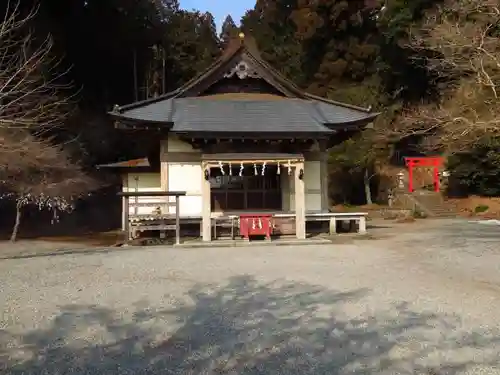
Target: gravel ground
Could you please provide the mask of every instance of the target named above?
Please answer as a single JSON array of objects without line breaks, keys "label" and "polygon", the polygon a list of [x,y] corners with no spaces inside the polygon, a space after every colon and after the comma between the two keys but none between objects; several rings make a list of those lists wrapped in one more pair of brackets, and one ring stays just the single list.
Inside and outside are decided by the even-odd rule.
[{"label": "gravel ground", "polygon": [[461,221],[428,221],[396,238],[333,245],[236,248],[181,249],[155,248],[6,260],[0,261],[0,373],[15,374],[315,374],[500,374],[500,275],[500,228]]}]

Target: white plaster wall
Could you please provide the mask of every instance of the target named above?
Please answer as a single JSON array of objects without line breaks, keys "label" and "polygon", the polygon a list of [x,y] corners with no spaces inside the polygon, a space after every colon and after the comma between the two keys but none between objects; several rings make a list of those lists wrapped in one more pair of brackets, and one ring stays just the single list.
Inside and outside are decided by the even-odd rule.
[{"label": "white plaster wall", "polygon": [[[202,211],[202,198],[201,194],[202,184],[202,170],[200,162],[190,162],[186,163],[169,163],[168,168],[169,177],[168,182],[168,191],[185,191],[187,196],[180,197],[180,216],[200,216]],[[170,206],[170,212],[174,214],[175,208]]]},{"label": "white plaster wall", "polygon": [[[124,181],[122,190],[125,192],[156,191],[161,191],[160,173],[129,173],[122,177],[127,181]],[[159,203],[164,202],[164,197],[130,197],[129,199],[130,203]],[[143,215],[151,214],[155,207],[137,207],[137,214],[145,214]],[[129,215],[134,215],[136,211],[134,206],[129,206]]]},{"label": "white plaster wall", "polygon": [[195,150],[189,143],[181,141],[177,137],[173,135],[169,135],[168,140],[166,140],[168,149],[167,147],[168,152],[195,152],[199,153],[200,151],[199,150]]},{"label": "white plaster wall", "polygon": [[[180,197],[179,204],[180,216],[200,216],[202,207],[201,190],[201,163],[169,163],[168,168],[169,172],[168,191],[186,191],[186,196]],[[162,191],[161,186],[161,178],[160,173],[130,173],[125,176],[124,186],[122,190],[132,192],[139,191]],[[160,206],[166,201],[175,202],[175,197],[129,197],[130,203],[156,203]],[[137,214],[144,215],[148,215],[153,213],[157,206],[151,206],[149,207],[137,207]],[[129,208],[129,215],[136,215],[136,209],[132,204]],[[175,213],[175,207],[173,206],[168,208],[170,213]],[[166,208],[162,207],[163,211]],[[128,181],[128,188],[126,187]]]},{"label": "white plaster wall", "polygon": [[319,161],[305,161],[304,172],[305,194],[306,211],[321,211],[321,176],[320,169],[321,169]]}]

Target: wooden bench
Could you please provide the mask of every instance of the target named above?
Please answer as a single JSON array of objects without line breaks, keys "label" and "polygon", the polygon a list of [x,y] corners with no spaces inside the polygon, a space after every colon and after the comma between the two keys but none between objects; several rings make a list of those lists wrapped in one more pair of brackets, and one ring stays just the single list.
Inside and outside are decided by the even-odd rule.
[{"label": "wooden bench", "polygon": [[367,232],[366,227],[366,217],[369,213],[361,212],[354,212],[350,213],[322,213],[306,214],[306,221],[329,221],[329,233],[332,235],[337,232],[337,221],[349,221],[351,225],[351,229],[356,223],[357,225],[357,232],[360,234],[364,234]]},{"label": "wooden bench", "polygon": [[[344,212],[340,213],[328,212],[310,212],[306,214],[306,222],[309,221],[317,222],[318,221],[329,221],[329,233],[332,235],[337,232],[337,221],[348,221],[352,224],[357,224],[357,232],[361,234],[365,234],[367,232],[366,227],[366,216],[369,214],[365,212]],[[295,214],[291,213],[282,213],[273,215],[273,216],[277,218],[291,218],[295,217]]]},{"label": "wooden bench", "polygon": [[[234,240],[235,236],[235,229],[238,225],[238,221],[239,217],[236,215],[224,215],[220,216],[215,216],[211,217],[212,226],[213,230],[213,238],[217,240],[217,228],[230,228],[231,232],[231,239]],[[201,228],[200,231],[201,234]]]}]

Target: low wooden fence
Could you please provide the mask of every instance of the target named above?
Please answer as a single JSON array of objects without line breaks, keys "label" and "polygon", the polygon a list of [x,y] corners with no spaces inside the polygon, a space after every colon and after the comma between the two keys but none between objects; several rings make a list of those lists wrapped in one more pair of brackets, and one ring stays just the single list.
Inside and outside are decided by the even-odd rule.
[{"label": "low wooden fence", "polygon": [[[186,195],[186,191],[165,191],[161,192],[155,191],[143,191],[139,192],[119,192],[118,195],[124,198],[124,220],[125,224],[124,233],[126,243],[131,239],[130,220],[129,210],[130,208],[130,197],[173,197],[175,198],[174,202],[170,202],[170,200],[163,202],[160,204],[168,207],[175,206],[175,213],[172,215],[161,215],[161,220],[170,220],[175,216],[175,243],[180,245],[180,218],[179,201],[180,197]],[[156,225],[150,229],[159,230],[164,230],[171,229],[171,225],[164,224],[162,225]],[[152,203],[133,203],[136,205],[148,206]],[[155,207],[159,205],[158,203],[154,203]]]}]

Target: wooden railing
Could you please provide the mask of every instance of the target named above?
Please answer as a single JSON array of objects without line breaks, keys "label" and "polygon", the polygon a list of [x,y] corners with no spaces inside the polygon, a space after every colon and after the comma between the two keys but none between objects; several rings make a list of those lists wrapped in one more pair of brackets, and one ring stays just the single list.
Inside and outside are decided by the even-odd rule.
[{"label": "wooden railing", "polygon": [[[167,201],[160,204],[168,207],[173,206],[175,207],[175,232],[176,244],[180,244],[180,221],[179,198],[186,195],[186,191],[164,191],[160,192],[156,191],[142,191],[140,192],[119,192],[117,195],[123,197],[125,202],[124,206],[125,210],[124,215],[124,219],[125,225],[124,230],[125,242],[127,243],[130,239],[130,227],[129,206],[130,197],[176,197],[174,202]],[[147,202],[146,205],[150,205]]]}]

